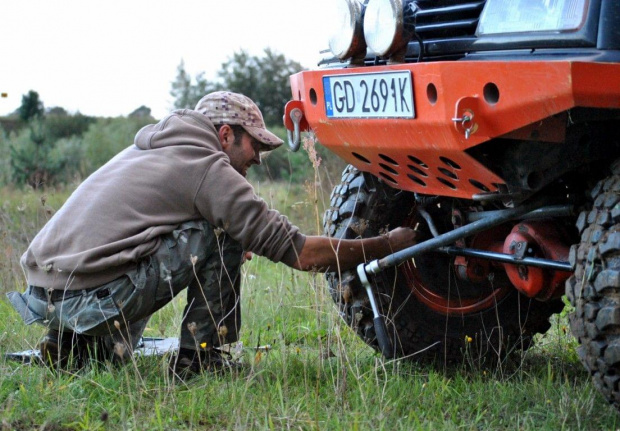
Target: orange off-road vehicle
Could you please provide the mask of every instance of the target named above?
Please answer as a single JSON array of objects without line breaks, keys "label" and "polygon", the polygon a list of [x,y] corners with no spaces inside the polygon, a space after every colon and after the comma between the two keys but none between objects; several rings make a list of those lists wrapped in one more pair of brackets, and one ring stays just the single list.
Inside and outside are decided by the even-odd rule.
[{"label": "orange off-road vehicle", "polygon": [[321,144],[349,163],[333,193],[324,220],[325,235],[342,238],[366,237],[400,225],[419,229],[421,241],[411,248],[361,266],[355,271],[328,274],[330,290],[344,318],[364,341],[389,357],[409,357],[414,360],[462,361],[465,355],[482,360],[501,358],[513,351],[528,349],[534,335],[550,328],[549,316],[564,309],[563,294],[571,302],[570,329],[579,342],[579,356],[607,400],[620,406],[620,28],[620,1],[606,0],[339,0],[328,51],[316,70],[302,72],[291,77],[292,98],[284,113],[291,147],[298,148],[300,132],[312,130]]}]

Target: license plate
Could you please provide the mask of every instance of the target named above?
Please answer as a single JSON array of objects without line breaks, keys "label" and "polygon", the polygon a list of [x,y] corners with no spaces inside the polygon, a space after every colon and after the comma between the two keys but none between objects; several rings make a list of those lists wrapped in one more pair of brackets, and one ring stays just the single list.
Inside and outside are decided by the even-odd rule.
[{"label": "license plate", "polygon": [[415,118],[415,110],[413,102],[413,94],[412,79],[410,71],[400,71],[396,72],[384,72],[361,74],[337,75],[323,76],[323,85],[325,100],[326,114],[328,118]]}]

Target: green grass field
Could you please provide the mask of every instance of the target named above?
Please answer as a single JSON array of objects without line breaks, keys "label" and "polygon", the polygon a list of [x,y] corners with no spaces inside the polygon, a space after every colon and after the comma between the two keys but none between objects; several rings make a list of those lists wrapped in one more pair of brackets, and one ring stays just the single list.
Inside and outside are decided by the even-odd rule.
[{"label": "green grass field", "polygon": [[[576,359],[574,339],[566,332],[566,316],[555,316],[553,329],[515,363],[491,369],[480,369],[464,366],[442,369],[397,361],[386,362],[357,338],[340,319],[326,289],[322,275],[301,273],[256,257],[244,265],[242,350],[241,358],[247,369],[238,375],[203,375],[185,384],[169,380],[166,359],[148,357],[120,367],[102,366],[85,369],[77,373],[54,373],[43,367],[23,365],[0,358],[0,413],[2,430],[73,430],[278,429],[411,430],[568,429],[607,430],[620,428],[620,417],[593,388],[588,375]],[[66,198],[69,192],[38,192],[1,189],[0,202],[0,292],[24,289],[24,278],[17,261],[31,238]],[[278,183],[257,185],[257,190],[268,202],[309,233],[319,232],[323,203],[330,197],[319,187]],[[41,326],[25,327],[2,294],[0,303],[0,353],[34,348],[45,331]],[[184,299],[179,298],[152,317],[146,335],[172,337],[178,335]]]}]

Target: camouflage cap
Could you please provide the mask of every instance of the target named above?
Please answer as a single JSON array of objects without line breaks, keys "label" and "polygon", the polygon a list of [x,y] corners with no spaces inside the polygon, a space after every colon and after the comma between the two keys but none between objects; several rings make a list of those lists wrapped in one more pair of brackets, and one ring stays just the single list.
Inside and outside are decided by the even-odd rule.
[{"label": "camouflage cap", "polygon": [[284,143],[282,140],[266,129],[262,114],[256,104],[249,98],[241,94],[225,91],[218,91],[206,95],[200,99],[195,108],[195,110],[210,118],[214,125],[226,124],[231,125],[240,125],[253,137],[261,143],[261,151],[269,151],[275,149]]}]

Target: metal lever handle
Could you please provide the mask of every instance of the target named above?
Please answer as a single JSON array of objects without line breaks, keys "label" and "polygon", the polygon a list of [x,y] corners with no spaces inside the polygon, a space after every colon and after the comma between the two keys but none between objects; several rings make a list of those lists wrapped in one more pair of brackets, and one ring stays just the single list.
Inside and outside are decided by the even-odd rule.
[{"label": "metal lever handle", "polygon": [[364,263],[357,266],[358,275],[363,286],[364,286],[368,296],[373,313],[373,322],[379,348],[384,357],[391,360],[394,356],[394,352],[392,344],[389,338],[384,318],[379,312],[377,304],[369,281],[366,272]]}]

